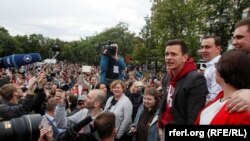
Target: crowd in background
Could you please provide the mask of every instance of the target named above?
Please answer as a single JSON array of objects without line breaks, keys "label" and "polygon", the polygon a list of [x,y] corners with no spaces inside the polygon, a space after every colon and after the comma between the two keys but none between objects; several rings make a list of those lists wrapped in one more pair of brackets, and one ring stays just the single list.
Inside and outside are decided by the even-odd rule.
[{"label": "crowd in background", "polygon": [[[0,120],[4,121],[25,115],[34,113],[38,113],[43,116],[40,128],[40,136],[39,141],[55,140],[63,136],[71,126],[76,125],[89,116],[98,120],[84,127],[76,133],[74,140],[89,140],[90,136],[98,140],[110,139],[109,136],[118,141],[150,141],[165,140],[164,128],[170,124],[245,124],[250,125],[249,98],[249,83],[250,79],[249,74],[250,62],[250,18],[237,23],[233,39],[233,44],[237,48],[220,55],[221,44],[216,36],[208,36],[203,38],[201,45],[202,53],[202,57],[207,60],[207,70],[203,73],[198,72],[194,61],[188,54],[188,47],[184,41],[179,39],[171,40],[167,42],[165,52],[165,60],[167,73],[149,74],[144,73],[140,67],[126,66],[122,60],[116,56],[111,58],[113,62],[111,64],[106,61],[101,61],[101,66],[91,66],[90,72],[82,72],[82,64],[72,64],[64,61],[53,64],[32,64],[15,68],[0,68],[0,77],[2,78],[0,92],[1,97],[0,116]],[[113,119],[114,124],[110,124],[110,132],[106,132],[100,125],[102,123],[101,118],[102,113],[112,113],[111,115],[107,114],[108,119]],[[237,110],[241,112],[234,112],[227,110],[227,104],[231,101],[238,106],[233,111]],[[105,68],[105,77],[103,75],[103,68]],[[109,59],[104,54],[103,59]],[[99,134],[96,134],[96,130],[100,130]],[[112,68],[112,70],[107,69],[105,66]],[[4,85],[5,80],[10,82]],[[238,98],[236,92],[240,93]],[[47,123],[50,127],[45,127]],[[237,102],[233,101],[237,98]],[[244,89],[244,91],[238,91]]]}]

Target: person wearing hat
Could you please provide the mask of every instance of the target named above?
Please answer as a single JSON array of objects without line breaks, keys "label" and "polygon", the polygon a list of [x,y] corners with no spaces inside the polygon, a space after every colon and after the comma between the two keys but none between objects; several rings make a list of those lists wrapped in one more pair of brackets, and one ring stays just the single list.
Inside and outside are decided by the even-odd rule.
[{"label": "person wearing hat", "polygon": [[73,115],[79,111],[84,108],[84,100],[88,97],[85,95],[78,95],[77,98],[77,104],[73,111],[68,114],[68,116],[72,116]]},{"label": "person wearing hat", "polygon": [[85,95],[78,95],[77,102],[77,108],[80,110],[84,108],[84,100],[88,97]]}]

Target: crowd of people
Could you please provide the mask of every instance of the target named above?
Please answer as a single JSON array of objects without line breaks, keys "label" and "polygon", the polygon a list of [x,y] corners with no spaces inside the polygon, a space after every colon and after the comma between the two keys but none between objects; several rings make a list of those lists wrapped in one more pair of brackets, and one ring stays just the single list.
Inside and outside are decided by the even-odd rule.
[{"label": "crowd of people", "polygon": [[[0,121],[5,121],[20,117],[24,115],[36,113],[42,115],[42,120],[40,124],[40,136],[36,141],[49,141],[66,140],[70,136],[70,140],[83,141],[89,140],[114,141],[162,141],[167,140],[167,135],[165,131],[165,127],[171,124],[190,125],[250,125],[250,42],[250,18],[244,18],[236,24],[232,42],[236,48],[221,54],[222,44],[220,38],[213,35],[208,36],[204,36],[201,42],[201,54],[203,59],[207,61],[204,73],[199,72],[193,59],[188,53],[188,46],[183,40],[179,39],[169,40],[166,45],[165,52],[166,75],[152,75],[146,76],[137,68],[126,67],[124,60],[118,56],[118,45],[114,44],[104,50],[99,66],[92,66],[90,72],[82,72],[82,65],[78,64],[72,64],[65,62],[60,62],[56,64],[44,65],[31,64],[18,68],[2,68],[0,74],[1,79],[0,94]],[[77,131],[79,125],[90,116],[92,121],[91,121]]]}]

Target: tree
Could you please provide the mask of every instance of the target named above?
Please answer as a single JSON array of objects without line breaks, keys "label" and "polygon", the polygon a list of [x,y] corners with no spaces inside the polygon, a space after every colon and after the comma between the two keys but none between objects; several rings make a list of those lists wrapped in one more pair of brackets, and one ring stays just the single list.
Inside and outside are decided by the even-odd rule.
[{"label": "tree", "polygon": [[234,30],[235,23],[241,19],[242,13],[245,8],[249,7],[250,3],[250,1],[248,0],[237,0],[233,1],[223,0],[205,0],[203,1],[206,6],[205,8],[204,6],[204,10],[207,11],[206,18],[206,22],[210,21],[210,25],[207,28],[207,29],[205,33],[209,34],[207,33],[213,34],[221,38],[223,46],[223,51],[226,51]]},{"label": "tree", "polygon": [[145,61],[148,59],[146,59],[149,55],[150,54],[149,49],[144,46],[146,45],[144,45],[136,47],[133,51],[132,57],[134,58],[132,59],[137,61],[134,61],[134,64],[139,65],[148,63]]},{"label": "tree", "polygon": [[8,32],[9,31],[4,28],[5,27],[0,27],[0,53],[1,57],[7,56],[8,55],[12,55],[14,53],[19,53],[21,50],[22,49],[18,48],[18,44],[16,40],[11,37]]},{"label": "tree", "polygon": [[156,48],[157,60],[162,60],[163,62],[166,41],[177,38],[185,40],[188,45],[189,45],[190,51],[191,56],[197,57],[197,51],[199,47],[199,35],[204,27],[203,18],[205,14],[202,8],[204,4],[197,0],[190,0],[186,1],[182,0],[154,0],[152,7],[152,15],[149,20],[150,26],[149,26],[151,34],[150,32],[151,37],[149,38],[152,48]]}]

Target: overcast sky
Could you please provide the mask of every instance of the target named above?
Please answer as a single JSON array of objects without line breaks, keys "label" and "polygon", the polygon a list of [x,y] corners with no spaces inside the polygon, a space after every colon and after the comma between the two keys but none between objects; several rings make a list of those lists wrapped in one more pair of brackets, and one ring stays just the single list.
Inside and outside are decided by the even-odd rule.
[{"label": "overcast sky", "polygon": [[43,36],[55,39],[56,38],[67,41],[78,40],[87,36],[92,36],[103,31],[106,28],[114,27],[116,25],[120,22],[125,22],[129,24],[129,30],[137,34],[145,24],[144,16],[145,17],[150,14],[151,3],[150,0],[0,0],[0,26],[6,28],[12,36],[17,35],[43,34]]}]

